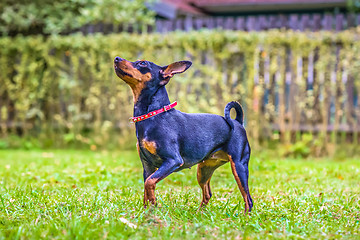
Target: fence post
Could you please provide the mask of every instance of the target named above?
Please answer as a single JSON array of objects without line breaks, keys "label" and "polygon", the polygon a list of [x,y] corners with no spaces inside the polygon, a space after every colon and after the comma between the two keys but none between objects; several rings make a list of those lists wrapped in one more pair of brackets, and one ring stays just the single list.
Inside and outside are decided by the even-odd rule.
[{"label": "fence post", "polygon": [[299,30],[298,17],[299,16],[295,14],[291,14],[290,17],[289,24],[289,28],[295,30]]},{"label": "fence post", "polygon": [[244,30],[245,28],[245,21],[244,17],[238,17],[236,18],[235,29],[238,30]]},{"label": "fence post", "polygon": [[344,15],[342,14],[337,14],[336,17],[335,29],[336,31],[340,31],[344,29]]},{"label": "fence post", "polygon": [[188,15],[185,20],[184,25],[185,25],[184,27],[185,31],[189,31],[193,30],[193,20],[191,16],[189,15]]},{"label": "fence post", "polygon": [[332,30],[333,26],[333,16],[329,14],[325,14],[323,20],[322,28],[325,30],[329,31]]}]

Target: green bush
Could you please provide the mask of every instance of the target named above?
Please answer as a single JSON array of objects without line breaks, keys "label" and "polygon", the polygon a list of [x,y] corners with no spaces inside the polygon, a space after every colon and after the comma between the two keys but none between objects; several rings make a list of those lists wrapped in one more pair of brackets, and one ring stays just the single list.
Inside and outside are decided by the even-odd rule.
[{"label": "green bush", "polygon": [[[34,137],[51,146],[63,146],[69,144],[84,145],[88,147],[101,146],[109,144],[116,146],[122,145],[129,146],[129,140],[134,138],[134,126],[127,121],[132,114],[132,96],[129,87],[116,77],[113,68],[113,58],[119,56],[134,61],[138,59],[147,59],[161,65],[165,65],[178,60],[187,59],[193,61],[193,65],[187,72],[172,79],[167,87],[171,101],[177,100],[179,104],[177,109],[188,112],[208,112],[222,115],[227,102],[237,100],[241,102],[245,110],[246,126],[253,147],[276,136],[282,143],[293,143],[301,139],[301,132],[316,132],[323,140],[320,145],[349,141],[357,144],[358,134],[346,135],[341,134],[342,127],[358,130],[359,108],[353,100],[359,93],[360,50],[359,33],[355,31],[304,33],[289,31],[274,31],[254,33],[227,31],[203,31],[201,32],[175,32],[164,35],[158,34],[137,35],[124,33],[104,36],[100,34],[90,36],[74,35],[68,36],[0,38],[0,132],[5,139],[7,135],[16,133],[21,135]],[[309,88],[309,76],[312,76],[312,84]],[[272,134],[273,129],[277,130],[277,134]],[[293,131],[298,133],[292,138]],[[328,134],[330,128],[332,135]]]},{"label": "green bush", "polygon": [[51,34],[66,33],[79,28],[87,24],[105,23],[117,25],[134,25],[138,27],[142,25],[151,25],[154,21],[154,13],[145,7],[145,0],[134,0],[130,1],[126,0],[63,0],[35,0],[31,1],[25,0],[5,0],[0,3],[0,34],[5,35],[14,35],[18,33],[26,34]]},{"label": "green bush", "polygon": [[360,12],[360,0],[347,0],[347,7],[350,12],[358,12],[356,13]]}]

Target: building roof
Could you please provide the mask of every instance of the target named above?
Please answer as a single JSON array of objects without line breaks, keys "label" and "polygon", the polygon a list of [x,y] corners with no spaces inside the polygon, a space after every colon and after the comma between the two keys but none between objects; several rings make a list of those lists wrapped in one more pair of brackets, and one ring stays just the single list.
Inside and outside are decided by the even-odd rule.
[{"label": "building roof", "polygon": [[304,10],[313,10],[330,9],[340,7],[346,7],[346,0],[192,0],[192,2],[195,6],[205,10],[205,11],[217,13],[231,13],[238,12],[261,11],[287,11],[291,10],[295,11]]},{"label": "building roof", "polygon": [[192,14],[199,15],[203,14],[201,10],[199,8],[192,6],[192,1],[190,0],[162,0],[162,2],[173,5],[179,10],[177,11],[190,13]]},{"label": "building roof", "polygon": [[200,16],[205,15],[201,9],[202,8],[194,7],[192,4],[190,0],[162,0],[158,2],[157,2],[151,7],[157,14],[161,16],[169,19],[173,19],[179,16],[185,15],[189,15]]},{"label": "building roof", "polygon": [[192,3],[196,5],[212,5],[214,4],[218,5],[235,4],[285,4],[283,3],[290,4],[294,4],[315,3],[323,3],[321,4],[330,3],[346,3],[346,0],[180,0],[176,2],[185,2]]},{"label": "building roof", "polygon": [[179,16],[190,15],[200,16],[203,15],[244,13],[248,12],[285,11],[317,10],[323,11],[336,8],[345,8],[348,0],[162,0],[155,4],[154,10],[161,16],[172,19]]}]

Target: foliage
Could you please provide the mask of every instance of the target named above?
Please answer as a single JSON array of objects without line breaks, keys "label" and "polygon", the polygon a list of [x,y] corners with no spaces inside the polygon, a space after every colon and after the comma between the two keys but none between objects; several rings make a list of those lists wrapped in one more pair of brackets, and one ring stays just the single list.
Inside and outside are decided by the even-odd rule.
[{"label": "foliage", "polygon": [[[301,140],[301,133],[306,131],[315,139],[320,138],[320,155],[336,143],[344,142],[358,143],[359,134],[346,134],[347,128],[359,133],[359,116],[360,50],[359,33],[355,31],[304,33],[289,31],[250,32],[216,31],[204,31],[200,32],[137,35],[124,33],[104,36],[99,34],[91,36],[74,35],[68,36],[0,38],[0,133],[4,139],[10,134],[19,133],[23,136],[34,137],[47,146],[57,147],[72,144],[91,146],[103,146],[109,143],[115,146],[133,146],[134,134],[134,126],[127,121],[132,114],[132,98],[130,89],[115,75],[112,61],[117,55],[130,60],[145,59],[164,65],[183,59],[190,59],[194,64],[187,72],[172,79],[167,87],[171,101],[179,101],[177,109],[187,112],[208,112],[222,115],[227,102],[237,100],[241,102],[245,110],[246,126],[252,146],[256,147],[263,141],[276,139],[288,144]],[[277,134],[273,134],[273,130],[277,130]]]},{"label": "foliage", "polygon": [[124,1],[114,0],[38,0],[31,1],[25,0],[16,1],[10,0],[5,0],[0,2],[0,34],[7,35],[13,35],[18,33],[27,34],[32,34],[36,33],[45,34],[54,34],[73,31],[87,24],[104,23],[119,25],[120,24],[145,25],[153,24],[154,18],[154,14],[145,7],[145,0],[126,0]]},{"label": "foliage", "polygon": [[350,12],[360,12],[360,0],[347,0],[347,7]]},{"label": "foliage", "polygon": [[301,139],[292,144],[287,144],[283,146],[280,150],[281,154],[286,157],[305,158],[311,156],[318,156],[319,151],[321,151],[322,143],[319,139],[315,139],[313,135],[308,133],[301,135]]},{"label": "foliage", "polygon": [[159,183],[156,191],[159,207],[149,210],[144,210],[142,204],[143,191],[142,168],[136,152],[53,151],[49,152],[31,151],[12,151],[2,150],[0,154],[0,173],[1,177],[0,200],[0,238],[9,239],[91,239],[107,238],[112,239],[249,239],[331,239],[358,238],[360,233],[360,207],[359,202],[360,160],[355,158],[340,162],[335,160],[323,159],[299,160],[270,157],[262,152],[253,154],[250,163],[250,189],[255,203],[252,214],[248,216],[243,215],[244,204],[228,163],[219,168],[212,178],[212,188],[213,196],[205,210],[197,211],[202,197],[196,178],[196,168],[173,174]]}]

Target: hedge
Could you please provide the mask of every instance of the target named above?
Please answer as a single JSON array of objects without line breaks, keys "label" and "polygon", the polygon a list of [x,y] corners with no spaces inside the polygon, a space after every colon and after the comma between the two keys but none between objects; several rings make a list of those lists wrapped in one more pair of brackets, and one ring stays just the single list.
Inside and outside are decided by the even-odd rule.
[{"label": "hedge", "polygon": [[359,105],[360,63],[360,51],[359,32],[353,30],[336,33],[330,32],[309,32],[279,31],[275,30],[266,32],[208,31],[192,32],[174,32],[163,35],[159,34],[124,34],[104,35],[98,34],[87,36],[78,35],[45,37],[39,36],[30,37],[0,38],[0,123],[3,140],[13,133],[36,138],[45,146],[61,146],[75,142],[92,145],[127,145],[134,134],[134,126],[127,121],[132,114],[132,98],[130,88],[116,77],[113,68],[113,60],[116,55],[131,60],[146,59],[163,66],[178,60],[192,60],[193,66],[185,73],[174,77],[167,86],[171,102],[177,100],[179,104],[177,109],[188,112],[205,112],[221,114],[227,102],[234,100],[240,101],[244,105],[248,134],[255,146],[264,141],[277,140],[288,143],[303,139],[302,132],[311,133],[310,143],[324,148],[330,143],[336,143],[340,141],[357,143],[360,121]]}]

